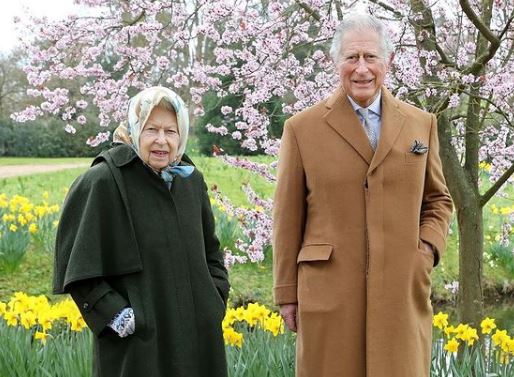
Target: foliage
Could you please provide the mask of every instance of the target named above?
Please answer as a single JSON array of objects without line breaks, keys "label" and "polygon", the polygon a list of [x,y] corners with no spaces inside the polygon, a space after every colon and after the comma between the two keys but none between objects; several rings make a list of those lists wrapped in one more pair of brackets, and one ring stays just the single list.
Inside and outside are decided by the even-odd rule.
[{"label": "foliage", "polygon": [[[30,296],[18,291],[7,303],[0,302],[0,329],[3,341],[0,345],[0,370],[9,371],[9,375],[38,376],[89,376],[92,358],[91,351],[92,337],[74,303],[69,298],[52,305],[44,296]],[[292,333],[284,331],[284,323],[278,314],[257,303],[251,303],[244,307],[229,308],[222,323],[223,333],[226,346],[230,377],[294,376],[294,347],[295,337]],[[495,319],[485,318],[481,323],[481,339],[478,330],[465,324],[450,325],[448,314],[440,312],[433,317],[434,337],[431,370],[431,376],[485,376],[510,377],[514,369],[514,339],[504,330],[498,330]]]},{"label": "foliage", "polygon": [[84,141],[87,135],[91,134],[91,127],[85,126],[76,130],[77,137],[64,133],[59,121],[55,120],[51,120],[46,122],[42,121],[23,124],[14,124],[11,122],[6,123],[0,122],[0,134],[2,142],[2,146],[0,150],[0,155],[5,156],[40,157],[89,157],[96,156],[101,150],[87,145]]},{"label": "foliage", "polygon": [[480,325],[482,338],[480,338],[478,330],[466,324],[461,323],[456,326],[450,325],[448,321],[448,314],[440,312],[433,317],[433,322],[435,330],[435,341],[433,345],[431,373],[437,376],[511,376],[514,371],[514,338],[510,337],[505,330],[498,329],[494,319],[488,317],[482,320]]},{"label": "foliage", "polygon": [[[27,250],[31,240],[38,249],[50,252],[53,250],[53,243],[55,231],[55,226],[59,209],[59,205],[50,205],[45,201],[39,204],[33,204],[25,197],[14,195],[11,199],[4,193],[0,193],[0,273],[6,273],[11,274],[18,268]],[[48,199],[48,193],[43,193],[43,200]]]}]

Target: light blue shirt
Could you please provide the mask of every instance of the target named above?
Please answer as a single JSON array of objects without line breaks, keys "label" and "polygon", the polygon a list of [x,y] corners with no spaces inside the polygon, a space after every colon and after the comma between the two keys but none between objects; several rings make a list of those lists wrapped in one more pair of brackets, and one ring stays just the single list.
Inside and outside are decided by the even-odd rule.
[{"label": "light blue shirt", "polygon": [[[367,107],[368,113],[369,126],[373,128],[377,137],[377,143],[380,139],[381,121],[381,91],[379,91],[378,95],[372,103]],[[356,103],[352,98],[348,96],[350,102],[357,115],[361,121],[361,123],[364,123],[364,120],[358,111],[363,107]]]}]

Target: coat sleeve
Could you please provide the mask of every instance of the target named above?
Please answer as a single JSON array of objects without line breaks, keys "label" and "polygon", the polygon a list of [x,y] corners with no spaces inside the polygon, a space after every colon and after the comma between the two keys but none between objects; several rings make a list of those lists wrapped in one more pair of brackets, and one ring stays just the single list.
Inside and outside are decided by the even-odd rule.
[{"label": "coat sleeve", "polygon": [[273,266],[274,288],[274,299],[276,304],[297,303],[297,259],[303,240],[306,214],[306,187],[305,174],[299,149],[291,121],[287,120],[285,124],[280,147],[276,189],[274,198],[273,219]]},{"label": "coat sleeve", "polygon": [[421,211],[420,226],[420,238],[434,247],[436,255],[434,265],[437,265],[445,249],[449,223],[452,212],[452,201],[446,185],[442,169],[441,161],[439,155],[439,147],[436,116],[432,115],[429,148],[427,159],[427,163],[423,199]]},{"label": "coat sleeve", "polygon": [[128,301],[108,284],[105,280],[100,278],[96,279],[88,279],[73,283],[69,285],[68,290],[79,309],[86,323],[93,333],[98,336],[104,331],[109,323],[118,312],[129,305]]},{"label": "coat sleeve", "polygon": [[230,287],[227,270],[224,264],[223,254],[220,249],[220,244],[215,232],[215,222],[207,190],[207,186],[202,177],[202,183],[203,187],[202,194],[202,223],[205,248],[207,265],[211,276],[218,291],[222,299],[226,304],[228,299]]}]

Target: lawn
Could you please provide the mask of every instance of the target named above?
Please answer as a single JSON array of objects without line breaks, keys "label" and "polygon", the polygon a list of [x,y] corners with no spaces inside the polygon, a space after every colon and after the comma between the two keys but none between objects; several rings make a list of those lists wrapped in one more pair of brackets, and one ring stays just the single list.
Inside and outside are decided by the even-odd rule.
[{"label": "lawn", "polygon": [[[0,320],[0,332],[5,335],[4,347],[0,347],[0,370],[7,370],[10,375],[29,375],[35,377],[51,375],[60,376],[90,376],[91,332],[76,332],[60,320],[44,334],[36,332],[37,324],[30,327],[28,321],[29,315],[19,314],[20,324],[9,325],[6,303],[15,296],[21,300],[26,293],[34,303],[49,299],[48,305],[65,305],[69,302],[51,294],[53,259],[51,244],[46,237],[46,253],[35,241],[36,232],[18,269],[12,274],[0,274],[0,315],[4,309],[4,320]],[[275,312],[278,308],[272,303],[272,255],[269,249],[262,263],[235,264],[229,271],[231,286],[229,309],[224,321],[224,332],[230,377],[243,377],[271,375],[294,376],[294,334],[280,332],[280,319]],[[0,203],[4,194],[9,198],[17,194],[27,197],[35,206],[42,204],[61,204],[69,186],[86,168],[80,168],[28,176],[0,179]],[[242,183],[250,183],[256,192],[267,199],[273,195],[273,184],[244,170],[227,166],[217,158],[197,157],[192,158],[204,175],[209,187],[215,187],[233,203],[238,206],[251,207],[240,187]],[[497,371],[500,377],[511,376],[513,363],[498,363],[501,355],[498,346],[489,361],[485,361],[480,350],[482,338],[474,349],[462,342],[464,359],[460,360],[442,349],[444,343],[451,340],[435,327],[431,377],[444,376],[448,367],[466,376],[468,363],[481,365],[479,373],[485,375],[485,369]],[[485,209],[486,243],[485,285],[489,292],[507,290],[514,284],[514,278],[506,264],[502,265],[491,256],[490,249],[497,246],[506,210],[512,193],[508,192],[502,199],[494,199],[494,205]],[[456,224],[453,220],[445,256],[432,275],[434,314],[441,310],[449,314],[451,323],[456,322],[455,297],[444,285],[458,280],[458,244]],[[501,299],[486,306],[485,315],[495,318],[498,329],[506,329],[510,335],[514,330],[514,308],[510,301],[502,301]],[[222,244],[233,248],[234,231],[238,235],[237,220],[227,215],[221,206],[215,203],[213,209],[217,222],[217,231]],[[266,328],[244,322],[243,318],[256,318],[257,313],[264,316],[261,322]],[[16,159],[28,164],[44,163],[39,159]],[[54,212],[47,224],[52,224],[59,214]],[[57,159],[51,162],[57,164],[66,163],[67,159]],[[270,162],[270,158],[255,158],[260,162]],[[491,335],[486,335],[484,345],[490,343]],[[30,316],[35,312],[29,306],[20,305],[29,308]],[[38,336],[48,337],[48,340],[37,340]],[[0,166],[12,162],[0,160]],[[250,303],[263,303],[266,307]],[[491,300],[500,298],[492,295]],[[53,229],[48,233],[53,236]]]},{"label": "lawn", "polygon": [[[198,168],[203,172],[209,187],[215,186],[237,206],[250,206],[241,189],[241,183],[250,183],[257,193],[267,198],[272,196],[274,186],[262,178],[242,169],[232,168],[215,158],[195,156],[193,159]],[[0,192],[10,197],[16,194],[25,196],[35,203],[42,202],[44,194],[50,204],[61,204],[68,187],[77,176],[83,172],[85,167],[29,176],[0,179]],[[7,276],[0,276],[0,301],[7,300],[16,290],[22,290],[31,295],[46,294],[50,292],[52,268],[52,255],[40,252],[31,247],[17,273]],[[238,265],[231,268],[230,275],[232,287],[231,299],[234,305],[248,302],[257,301],[273,307],[271,291],[272,281],[271,255],[267,255],[263,263]],[[458,245],[456,224],[453,220],[446,254],[432,275],[433,283],[433,298],[436,303],[451,303],[455,298],[445,285],[458,280]],[[514,283],[514,277],[509,270],[489,260],[485,265],[485,286],[492,291],[511,290]],[[502,215],[495,214],[487,207],[484,212],[488,239],[486,249],[494,243],[501,229]],[[41,161],[53,160],[57,163],[64,163],[67,159],[19,159],[31,164],[37,164]],[[504,199],[494,199],[494,203],[501,208],[507,206]],[[271,162],[270,158],[256,158],[260,162]],[[0,158],[0,165],[4,165],[15,159],[7,159],[7,162]],[[218,218],[219,227],[224,226],[224,222]],[[506,197],[513,197],[512,193],[508,192]],[[514,312],[506,315],[514,318]],[[79,159],[78,161],[90,161],[90,159]]]},{"label": "lawn", "polygon": [[0,166],[25,165],[38,165],[57,164],[84,163],[88,163],[93,159],[89,158],[43,158],[21,157],[0,157]]}]

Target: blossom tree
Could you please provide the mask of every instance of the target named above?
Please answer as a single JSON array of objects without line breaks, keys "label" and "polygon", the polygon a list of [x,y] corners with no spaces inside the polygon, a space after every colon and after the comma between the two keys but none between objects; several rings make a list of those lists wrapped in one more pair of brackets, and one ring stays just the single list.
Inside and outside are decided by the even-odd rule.
[{"label": "blossom tree", "polygon": [[[25,43],[28,58],[25,70],[31,87],[27,93],[39,103],[12,115],[21,122],[46,114],[62,117],[64,130],[71,132],[89,122],[98,122],[98,132],[86,141],[94,147],[110,139],[109,129],[125,117],[127,100],[132,94],[146,86],[158,84],[170,86],[189,101],[192,117],[201,117],[205,111],[201,96],[212,91],[221,99],[229,95],[238,97],[238,107],[223,106],[220,110],[224,116],[223,124],[206,124],[209,130],[239,141],[244,148],[276,156],[280,140],[271,136],[269,129],[271,120],[280,113],[293,114],[324,98],[336,87],[338,80],[327,52],[330,40],[339,21],[359,3],[386,22],[397,47],[395,62],[387,84],[396,96],[437,114],[444,172],[455,203],[460,239],[460,310],[463,321],[476,324],[481,315],[482,295],[483,238],[483,208],[492,197],[499,194],[514,172],[513,120],[514,52],[514,2],[499,0],[388,0],[370,0],[363,2],[340,0],[187,0],[171,1],[129,0],[75,0],[79,4],[94,10],[88,16],[72,16],[54,23],[35,18],[24,24],[37,37]],[[237,242],[239,251],[227,251],[227,262],[260,261],[269,242],[272,203],[258,198],[250,187],[245,187],[248,196],[261,210],[256,211],[234,210],[246,225],[246,240]],[[273,165],[257,164],[230,156],[221,156],[230,165],[249,168],[273,182]],[[481,160],[490,164],[490,184],[486,192],[480,193],[479,164]],[[92,105],[99,110],[99,119],[88,119],[83,112]],[[66,82],[80,83],[80,92],[75,94],[66,89]],[[278,112],[268,110],[271,103],[282,105]]]}]

